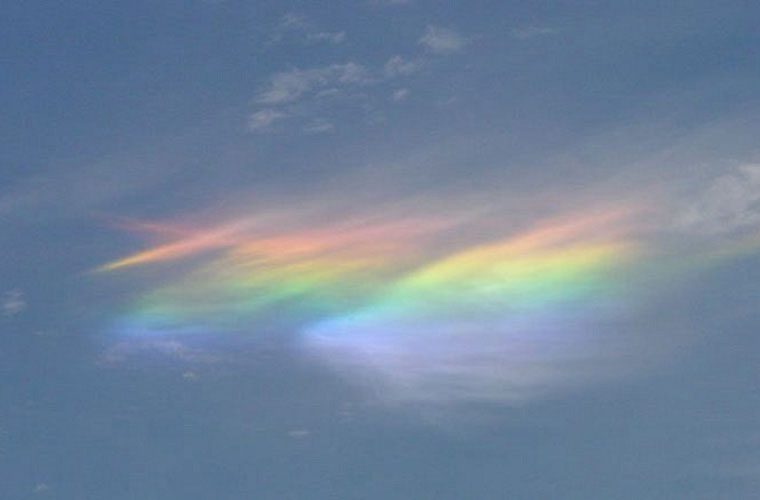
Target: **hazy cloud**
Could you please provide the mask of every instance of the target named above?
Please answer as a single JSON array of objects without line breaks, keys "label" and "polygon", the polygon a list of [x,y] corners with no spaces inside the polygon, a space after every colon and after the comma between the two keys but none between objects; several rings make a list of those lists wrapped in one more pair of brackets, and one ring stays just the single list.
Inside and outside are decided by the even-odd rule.
[{"label": "hazy cloud", "polygon": [[410,60],[398,55],[397,55],[390,58],[385,64],[383,70],[385,76],[391,78],[399,76],[407,76],[417,71],[420,65],[419,62]]},{"label": "hazy cloud", "polygon": [[1,303],[3,314],[4,316],[9,317],[15,316],[21,313],[27,306],[26,302],[25,302],[23,293],[19,290],[11,290],[3,294]]},{"label": "hazy cloud", "polygon": [[468,43],[467,39],[452,29],[430,25],[418,42],[432,52],[437,53],[451,53],[461,51]]},{"label": "hazy cloud", "polygon": [[403,88],[397,90],[393,92],[392,96],[392,100],[396,102],[398,102],[404,100],[408,97],[410,93],[409,89]]},{"label": "hazy cloud", "polygon": [[524,40],[539,37],[555,35],[558,31],[553,28],[541,26],[525,26],[523,27],[516,28],[511,31],[511,36],[517,39]]},{"label": "hazy cloud", "polygon": [[737,167],[734,172],[721,176],[714,180],[706,191],[695,199],[679,216],[677,222],[680,227],[704,233],[726,233],[742,230],[756,226],[760,223],[760,164],[747,164]]},{"label": "hazy cloud", "polygon": [[334,124],[324,119],[316,119],[304,127],[304,131],[311,134],[316,134],[327,133],[334,132],[335,128]]},{"label": "hazy cloud", "polygon": [[269,130],[272,124],[277,121],[286,118],[287,114],[283,112],[271,109],[264,109],[251,114],[248,125],[250,131],[256,132],[260,132]]},{"label": "hazy cloud", "polygon": [[308,33],[306,37],[307,40],[313,42],[327,42],[333,44],[339,44],[345,41],[346,35],[344,31],[337,32],[326,32]]},{"label": "hazy cloud", "polygon": [[295,439],[303,439],[309,437],[310,433],[310,431],[306,429],[295,429],[288,432],[288,436]]},{"label": "hazy cloud", "polygon": [[147,339],[136,338],[117,343],[108,349],[101,357],[100,365],[119,365],[134,356],[148,356],[152,355],[158,357],[173,358],[185,362],[213,363],[219,361],[218,356],[205,352],[200,349],[189,346],[177,339],[165,338]]},{"label": "hazy cloud", "polygon": [[50,487],[45,483],[37,483],[34,488],[33,491],[34,494],[41,494],[46,493],[50,491]]}]

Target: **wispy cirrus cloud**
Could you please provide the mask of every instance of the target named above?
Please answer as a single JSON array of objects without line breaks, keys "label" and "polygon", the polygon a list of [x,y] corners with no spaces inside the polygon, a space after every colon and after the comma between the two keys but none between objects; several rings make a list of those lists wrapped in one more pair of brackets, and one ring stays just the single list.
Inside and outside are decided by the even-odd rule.
[{"label": "wispy cirrus cloud", "polygon": [[346,41],[347,37],[345,31],[330,31],[320,30],[313,22],[303,15],[291,12],[284,15],[273,31],[269,41],[271,43],[279,43],[290,37],[301,43],[308,45],[323,43],[333,45],[337,45]]}]

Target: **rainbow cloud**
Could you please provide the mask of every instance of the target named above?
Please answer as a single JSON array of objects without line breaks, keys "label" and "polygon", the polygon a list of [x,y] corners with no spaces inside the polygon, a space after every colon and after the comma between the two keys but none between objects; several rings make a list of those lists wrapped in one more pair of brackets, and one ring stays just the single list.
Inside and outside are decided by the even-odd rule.
[{"label": "rainbow cloud", "polygon": [[519,401],[524,395],[571,382],[570,367],[586,358],[601,345],[595,345],[601,326],[623,312],[629,292],[624,282],[642,255],[641,244],[626,238],[619,229],[628,222],[610,213],[544,224],[524,233],[464,250],[425,265],[394,283],[385,293],[366,308],[317,323],[306,330],[306,342],[310,349],[326,356],[342,367],[363,370],[371,368],[386,382],[391,396],[404,400],[451,401]]},{"label": "rainbow cloud", "polygon": [[411,213],[401,216],[352,217],[325,225],[306,221],[308,215],[294,210],[270,219],[239,218],[208,230],[190,230],[174,224],[131,223],[128,228],[164,239],[157,246],[99,267],[100,272],[124,271],[129,268],[205,256],[169,283],[146,293],[116,325],[116,330],[128,337],[168,339],[195,334],[203,336],[230,333],[249,336],[266,329],[294,329],[305,352],[355,378],[381,384],[390,401],[460,402],[464,401],[517,402],[564,387],[609,376],[624,369],[621,359],[636,357],[630,321],[656,294],[653,290],[658,278],[687,274],[725,258],[756,249],[755,239],[700,252],[665,246],[651,224],[653,210],[630,204],[602,207],[536,222],[527,228],[499,227],[497,210],[471,211],[467,217],[447,218]]}]

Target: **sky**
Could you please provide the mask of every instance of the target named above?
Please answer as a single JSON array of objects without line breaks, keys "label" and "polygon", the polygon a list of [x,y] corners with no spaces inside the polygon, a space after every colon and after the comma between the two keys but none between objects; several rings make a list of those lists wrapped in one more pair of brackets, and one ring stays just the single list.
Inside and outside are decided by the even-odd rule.
[{"label": "sky", "polygon": [[760,307],[760,31],[760,8],[749,2],[679,2],[343,0],[328,2],[213,0],[22,2],[10,0],[0,16],[0,132],[0,496],[4,499],[120,500],[267,499],[754,499],[760,488]]}]

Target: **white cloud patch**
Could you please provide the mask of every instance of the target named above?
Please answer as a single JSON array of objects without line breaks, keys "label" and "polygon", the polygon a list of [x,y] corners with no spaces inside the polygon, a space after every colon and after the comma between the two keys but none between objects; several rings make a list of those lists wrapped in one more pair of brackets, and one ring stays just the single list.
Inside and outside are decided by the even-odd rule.
[{"label": "white cloud patch", "polygon": [[249,119],[248,126],[249,130],[253,132],[264,132],[270,129],[273,123],[279,120],[285,119],[288,115],[285,113],[277,110],[269,109],[263,109],[252,114]]},{"label": "white cloud patch", "polygon": [[452,29],[430,25],[427,28],[423,36],[419,39],[419,43],[432,52],[441,54],[458,52],[464,49],[468,42],[468,39]]},{"label": "white cloud patch", "polygon": [[0,304],[2,308],[3,315],[7,317],[12,317],[21,313],[27,306],[23,293],[19,290],[10,290],[12,291],[5,292],[2,297],[2,301]]},{"label": "white cloud patch", "polygon": [[707,190],[688,205],[677,218],[677,225],[684,229],[702,233],[711,234],[730,233],[755,228],[760,224],[760,164],[747,164],[739,167],[733,172],[719,177],[713,181]]}]

